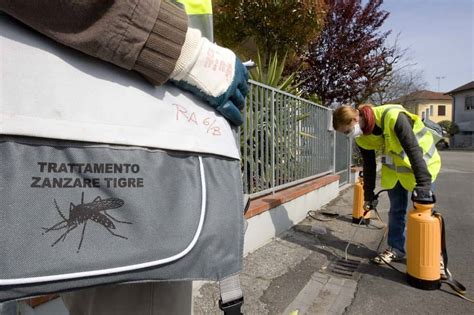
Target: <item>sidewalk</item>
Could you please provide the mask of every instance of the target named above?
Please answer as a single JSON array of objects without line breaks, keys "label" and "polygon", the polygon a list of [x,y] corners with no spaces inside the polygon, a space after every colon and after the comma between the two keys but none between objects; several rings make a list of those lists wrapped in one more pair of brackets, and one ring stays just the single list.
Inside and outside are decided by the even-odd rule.
[{"label": "sidewalk", "polygon": [[[373,219],[370,225],[357,227],[351,221],[353,190],[350,186],[341,192],[339,196],[321,209],[307,209],[318,210],[339,215],[324,222],[308,217],[290,230],[275,238],[271,242],[246,256],[244,260],[244,265],[241,280],[245,301],[243,309],[245,314],[288,314],[293,311],[298,311],[298,314],[341,314],[353,299],[361,273],[368,271],[368,259],[374,255],[383,236],[383,222]],[[195,297],[194,308],[195,314],[219,314],[216,302],[219,298],[219,292],[216,284],[204,284],[199,291],[199,296]],[[357,229],[354,240],[348,251],[349,261],[345,261],[345,249],[348,241]],[[386,196],[381,196],[379,207],[387,212],[388,202]]]}]

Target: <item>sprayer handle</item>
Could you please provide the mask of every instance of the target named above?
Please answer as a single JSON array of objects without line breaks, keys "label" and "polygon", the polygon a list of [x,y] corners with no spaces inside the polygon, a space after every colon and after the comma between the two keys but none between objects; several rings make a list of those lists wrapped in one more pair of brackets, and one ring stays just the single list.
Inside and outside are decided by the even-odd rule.
[{"label": "sprayer handle", "polygon": [[411,199],[414,202],[421,204],[432,204],[436,203],[436,198],[433,192],[429,189],[419,187],[415,187],[412,194]]}]

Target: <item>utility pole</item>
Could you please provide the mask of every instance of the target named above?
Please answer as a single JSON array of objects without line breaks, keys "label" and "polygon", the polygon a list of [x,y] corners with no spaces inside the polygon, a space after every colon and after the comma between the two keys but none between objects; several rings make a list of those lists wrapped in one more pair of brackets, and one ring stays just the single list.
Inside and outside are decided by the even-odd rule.
[{"label": "utility pole", "polygon": [[443,76],[437,76],[436,78],[438,81],[438,92],[440,92],[440,81],[441,79],[445,79],[447,77]]}]

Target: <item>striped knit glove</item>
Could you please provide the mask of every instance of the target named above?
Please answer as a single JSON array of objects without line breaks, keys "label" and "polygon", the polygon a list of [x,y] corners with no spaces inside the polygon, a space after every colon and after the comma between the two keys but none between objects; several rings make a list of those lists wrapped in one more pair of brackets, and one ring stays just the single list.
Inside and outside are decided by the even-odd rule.
[{"label": "striped knit glove", "polygon": [[245,97],[248,91],[247,80],[248,82],[248,73],[245,67],[232,51],[212,43],[207,39],[202,37],[199,31],[194,29],[188,29],[182,51],[175,68],[170,77],[177,86],[190,92],[196,95],[205,101],[221,114],[234,125],[239,126],[244,122],[240,110],[245,106]]}]

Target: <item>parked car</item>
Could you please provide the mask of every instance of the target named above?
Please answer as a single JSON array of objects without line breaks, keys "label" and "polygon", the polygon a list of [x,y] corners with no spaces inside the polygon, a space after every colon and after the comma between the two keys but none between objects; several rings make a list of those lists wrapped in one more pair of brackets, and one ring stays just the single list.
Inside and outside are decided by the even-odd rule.
[{"label": "parked car", "polygon": [[444,150],[449,149],[450,145],[449,146],[450,137],[449,139],[449,134],[445,128],[442,129],[443,137],[443,138],[439,140],[436,144],[436,148],[439,150]]}]

